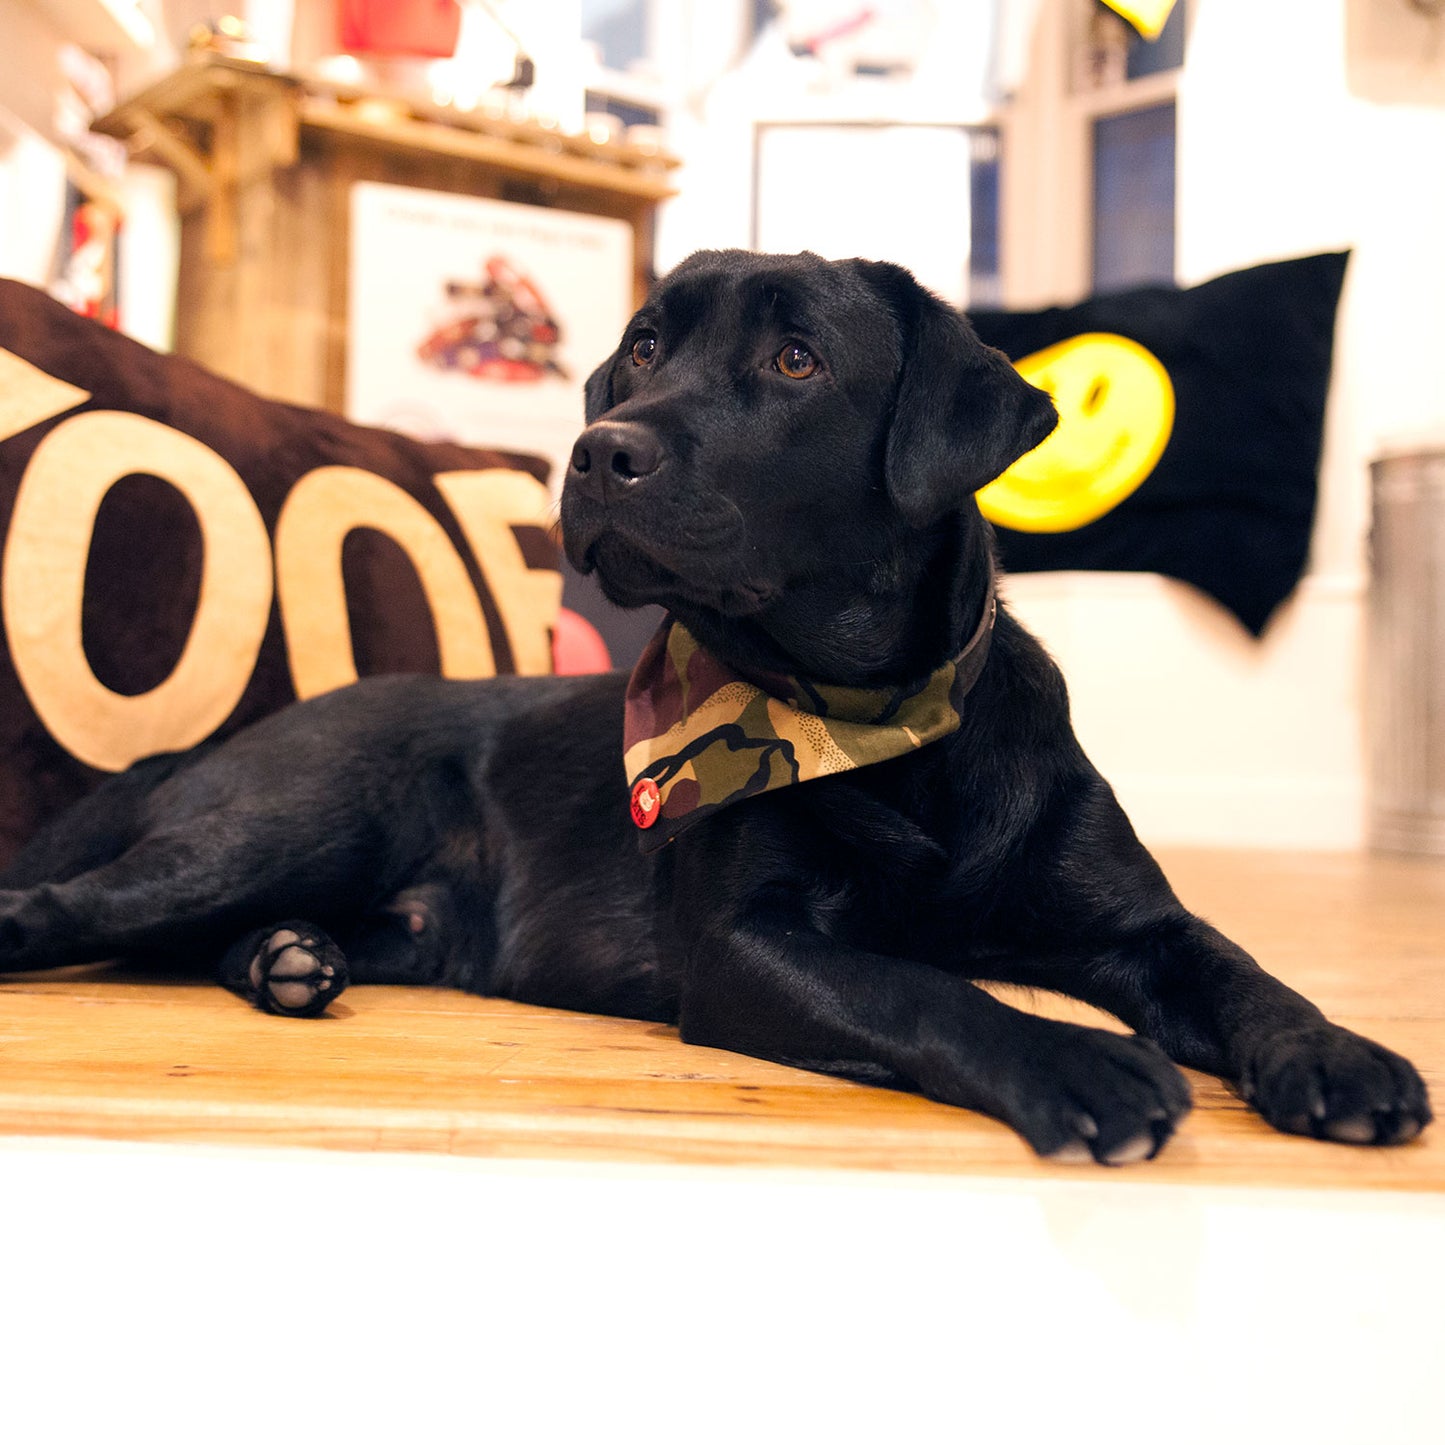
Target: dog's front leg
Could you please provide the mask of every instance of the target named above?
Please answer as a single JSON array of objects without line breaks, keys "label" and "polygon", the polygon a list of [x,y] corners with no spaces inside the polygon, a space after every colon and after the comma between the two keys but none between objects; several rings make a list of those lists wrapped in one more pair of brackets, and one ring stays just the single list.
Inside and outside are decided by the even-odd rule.
[{"label": "dog's front leg", "polygon": [[1263,970],[1250,955],[1203,921],[1182,910],[1088,961],[1052,976],[1040,969],[1029,979],[1082,997],[1117,1014],[1181,1062],[1225,1077],[1274,1126],[1284,1131],[1354,1143],[1387,1144],[1407,1142],[1432,1120],[1425,1085],[1407,1059],[1328,1020],[1312,1003]]},{"label": "dog's front leg", "polygon": [[679,1017],[683,1039],[831,1074],[917,1089],[934,1099],[985,1112],[1013,1126],[1040,1155],[1121,1163],[1155,1155],[1191,1104],[1185,1079],[1156,1046],[1144,1040],[1041,1018],[1012,1009],[973,985],[928,965],[869,953],[831,940],[788,911],[758,909],[724,929],[710,928],[690,948]]},{"label": "dog's front leg", "polygon": [[1035,851],[1031,886],[1035,920],[1027,933],[1016,932],[1005,952],[974,971],[975,976],[1056,990],[1112,1012],[1179,1063],[1224,1077],[1271,1124],[1284,1131],[1354,1143],[1395,1144],[1412,1139],[1432,1118],[1427,1092],[1416,1070],[1401,1056],[1328,1020],[1311,1002],[1268,973],[1243,949],[1183,907],[1102,780],[1092,775],[1070,794],[1070,810],[1051,824],[1052,856]]}]

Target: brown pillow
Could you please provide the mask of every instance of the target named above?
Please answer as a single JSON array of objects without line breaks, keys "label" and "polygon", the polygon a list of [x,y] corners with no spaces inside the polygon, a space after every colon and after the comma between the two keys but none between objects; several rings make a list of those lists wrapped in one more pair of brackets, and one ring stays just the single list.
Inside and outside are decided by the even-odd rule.
[{"label": "brown pillow", "polygon": [[223,736],[287,703],[374,673],[418,672],[460,677],[551,671],[551,635],[562,588],[541,459],[411,440],[318,411],[267,401],[182,359],[163,356],[76,315],[29,286],[0,280],[0,614],[0,867],[38,826],[105,776],[139,758]]}]

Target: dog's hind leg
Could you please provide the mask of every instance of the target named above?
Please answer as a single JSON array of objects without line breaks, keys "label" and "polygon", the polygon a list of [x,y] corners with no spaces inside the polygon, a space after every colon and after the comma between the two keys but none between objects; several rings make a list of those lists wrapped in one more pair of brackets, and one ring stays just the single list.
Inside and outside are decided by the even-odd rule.
[{"label": "dog's hind leg", "polygon": [[276,918],[319,916],[325,919],[362,911],[358,893],[374,886],[369,870],[358,865],[354,850],[342,843],[288,848],[273,827],[237,826],[224,814],[171,832],[149,834],[110,862],[70,879],[0,892],[0,972],[13,972],[148,953],[212,955],[242,932]]},{"label": "dog's hind leg", "polygon": [[0,874],[0,892],[32,887],[40,883],[65,881],[115,860],[142,834],[144,805],[154,789],[210,750],[204,746],[189,752],[153,755],[110,778],[39,830]]}]

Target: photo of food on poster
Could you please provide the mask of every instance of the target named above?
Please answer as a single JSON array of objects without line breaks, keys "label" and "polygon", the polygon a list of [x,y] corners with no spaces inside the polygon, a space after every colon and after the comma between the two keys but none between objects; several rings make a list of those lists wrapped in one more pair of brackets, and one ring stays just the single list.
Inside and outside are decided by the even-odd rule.
[{"label": "photo of food on poster", "polygon": [[632,231],[621,221],[550,209],[385,184],[361,183],[352,188],[346,411],[351,419],[435,440],[532,452],[550,460],[555,487],[583,418],[582,385],[592,368],[612,350],[632,308]]}]

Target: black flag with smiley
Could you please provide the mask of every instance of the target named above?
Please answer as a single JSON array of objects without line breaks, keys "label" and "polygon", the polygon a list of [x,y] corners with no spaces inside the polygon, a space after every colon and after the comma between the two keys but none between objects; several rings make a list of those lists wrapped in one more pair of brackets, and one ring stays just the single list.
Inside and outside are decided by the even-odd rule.
[{"label": "black flag with smiley", "polygon": [[1003,563],[1009,571],[1073,570],[1154,571],[1191,583],[1213,596],[1257,637],[1305,570],[1313,521],[1337,306],[1349,253],[1342,251],[1271,263],[1228,274],[1192,288],[1149,287],[1093,297],[1076,306],[1028,312],[974,312],[969,315],[981,339],[1005,352],[1028,380],[1053,394],[1061,423],[1051,437],[979,493],[980,507],[996,528]]}]

